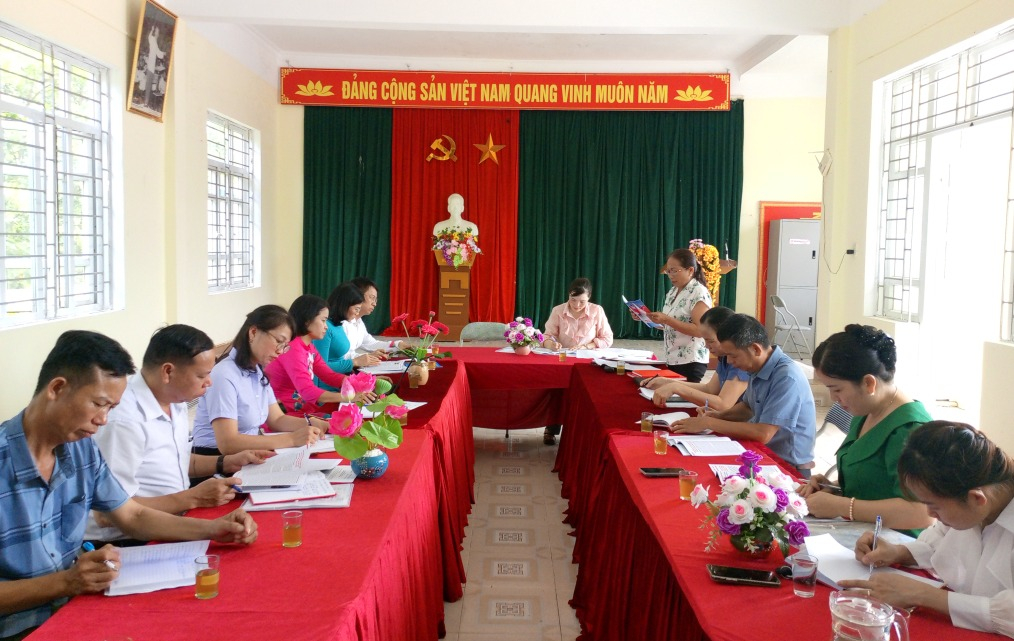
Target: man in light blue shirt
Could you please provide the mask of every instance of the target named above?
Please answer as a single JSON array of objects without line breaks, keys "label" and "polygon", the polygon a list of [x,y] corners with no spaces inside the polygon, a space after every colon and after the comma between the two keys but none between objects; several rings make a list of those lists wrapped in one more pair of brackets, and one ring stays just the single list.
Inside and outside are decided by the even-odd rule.
[{"label": "man in light blue shirt", "polygon": [[816,427],[816,413],[811,389],[802,369],[776,346],[771,346],[765,328],[753,317],[737,313],[722,323],[717,332],[717,337],[731,365],[750,373],[750,381],[746,392],[737,404],[727,410],[685,420],[677,424],[674,431],[694,433],[706,429],[735,438],[755,440],[768,445],[773,452],[795,469],[798,476],[808,478],[813,464]]},{"label": "man in light blue shirt", "polygon": [[250,543],[258,536],[255,522],[241,509],[213,521],[178,517],[144,507],[130,499],[112,475],[91,437],[105,424],[109,410],[116,406],[134,369],[130,356],[116,341],[95,332],[69,331],[62,334],[42,366],[34,396],[22,413],[0,424],[0,639],[19,639],[44,622],[67,598],[86,592],[102,592],[119,574],[120,552],[111,545],[79,555],[89,509],[103,512],[112,524],[135,538],[147,540],[210,540]]}]

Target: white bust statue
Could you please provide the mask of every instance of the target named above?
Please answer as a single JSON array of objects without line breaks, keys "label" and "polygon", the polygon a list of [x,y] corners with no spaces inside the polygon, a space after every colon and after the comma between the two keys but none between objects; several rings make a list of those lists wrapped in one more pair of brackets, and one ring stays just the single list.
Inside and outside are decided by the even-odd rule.
[{"label": "white bust statue", "polygon": [[469,232],[478,237],[478,229],[475,224],[463,219],[462,215],[464,208],[464,202],[463,198],[460,194],[454,193],[448,197],[448,204],[447,209],[450,215],[449,218],[440,222],[435,225],[433,234],[437,235],[439,231],[447,228],[456,227],[461,230]]}]

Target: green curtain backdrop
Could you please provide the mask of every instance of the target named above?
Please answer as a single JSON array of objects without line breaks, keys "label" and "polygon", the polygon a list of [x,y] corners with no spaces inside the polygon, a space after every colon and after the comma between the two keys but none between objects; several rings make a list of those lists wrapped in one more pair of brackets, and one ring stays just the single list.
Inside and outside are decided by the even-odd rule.
[{"label": "green curtain backdrop", "polygon": [[366,276],[377,282],[380,292],[377,309],[365,320],[371,332],[378,333],[390,325],[388,289],[390,281],[391,161],[392,110],[382,108],[306,107],[304,111],[304,181],[303,292],[326,297],[337,283],[359,276]]},{"label": "green curtain backdrop", "polygon": [[[521,112],[519,149],[520,161],[517,315],[529,316],[542,328],[553,306],[565,302],[567,285],[574,277],[587,276],[593,283],[592,301],[603,305],[617,338],[658,338],[662,335],[631,319],[619,297],[640,298],[654,311],[660,308],[670,284],[659,272],[667,254],[696,237],[716,246],[722,256],[727,241],[731,258],[737,258],[742,190],[743,102],[733,101],[729,112]],[[721,279],[720,304],[735,307],[735,271]]]}]

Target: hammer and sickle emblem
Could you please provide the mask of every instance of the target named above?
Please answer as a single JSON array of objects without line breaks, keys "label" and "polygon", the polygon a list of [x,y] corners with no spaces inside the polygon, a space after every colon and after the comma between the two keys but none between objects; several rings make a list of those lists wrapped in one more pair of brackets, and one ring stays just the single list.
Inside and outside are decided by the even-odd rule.
[{"label": "hammer and sickle emblem", "polygon": [[[435,139],[430,146],[434,152],[429,154],[426,158],[427,163],[432,160],[445,161],[450,160],[457,161],[457,156],[455,155],[456,147],[455,141],[449,135],[442,135],[442,138],[446,139],[450,145],[449,148],[445,147],[441,138]],[[437,155],[437,150],[443,155]]]}]

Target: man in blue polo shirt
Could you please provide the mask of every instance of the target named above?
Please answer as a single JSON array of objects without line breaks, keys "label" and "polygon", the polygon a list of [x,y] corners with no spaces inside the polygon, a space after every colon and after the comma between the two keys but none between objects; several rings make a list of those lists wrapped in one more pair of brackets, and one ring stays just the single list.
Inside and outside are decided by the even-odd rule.
[{"label": "man in blue polo shirt", "polygon": [[716,334],[730,364],[751,374],[747,391],[738,403],[727,410],[685,420],[677,424],[673,431],[693,434],[706,429],[735,438],[754,440],[765,444],[784,461],[795,468],[799,477],[808,478],[813,465],[816,424],[815,406],[810,386],[801,368],[777,346],[771,346],[766,330],[755,318],[744,314],[735,314],[721,324]]},{"label": "man in blue polo shirt", "polygon": [[109,410],[116,406],[126,386],[127,376],[136,370],[129,355],[116,341],[95,332],[69,331],[62,334],[42,366],[34,396],[22,412],[0,425],[0,640],[21,639],[48,618],[54,610],[76,594],[103,591],[119,574],[119,552],[111,545],[79,555],[89,510],[103,511],[110,522],[133,537],[146,540],[189,540],[212,539],[222,542],[250,543],[257,538],[256,523],[241,509],[213,521],[179,517],[145,507],[131,500],[110,473],[91,437],[105,424]]}]

